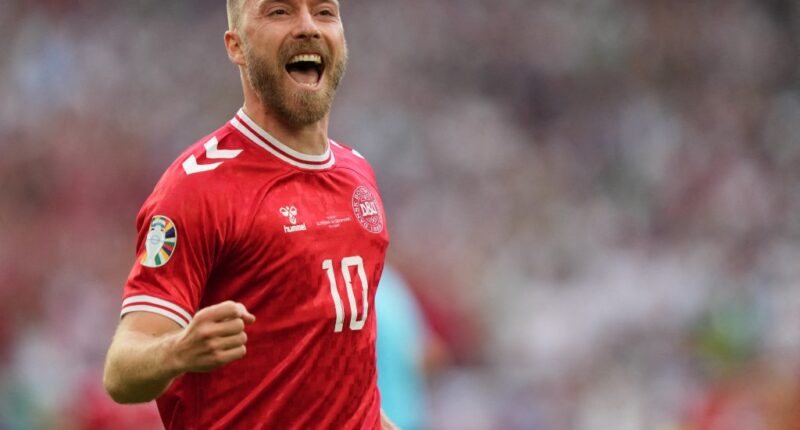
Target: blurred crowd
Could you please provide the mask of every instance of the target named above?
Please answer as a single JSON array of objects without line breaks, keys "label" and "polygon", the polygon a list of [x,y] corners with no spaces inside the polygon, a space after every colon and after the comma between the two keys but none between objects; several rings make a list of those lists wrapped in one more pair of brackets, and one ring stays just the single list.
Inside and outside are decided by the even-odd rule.
[{"label": "blurred crowd", "polygon": [[[496,0],[342,0],[351,61],[333,111],[331,137],[360,150],[374,165],[384,198],[392,241],[389,259],[409,283],[433,332],[447,349],[447,358],[427,370],[427,428],[444,430],[655,429],[796,429],[800,423],[800,3],[794,0]],[[159,427],[152,405],[119,409],[104,397],[100,383],[104,355],[117,320],[124,281],[135,257],[135,214],[165,168],[188,145],[226,122],[242,103],[237,71],[226,58],[221,37],[226,28],[224,2],[207,0],[154,1],[8,0],[0,2],[0,411],[0,429],[57,428],[94,429]]]}]

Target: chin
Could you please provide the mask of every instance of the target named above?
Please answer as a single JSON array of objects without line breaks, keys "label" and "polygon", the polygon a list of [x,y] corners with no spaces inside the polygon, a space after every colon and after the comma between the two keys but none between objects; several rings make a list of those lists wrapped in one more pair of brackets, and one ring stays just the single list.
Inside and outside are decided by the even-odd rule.
[{"label": "chin", "polygon": [[[313,124],[321,120],[326,117],[330,109],[331,103],[320,99],[319,94],[314,94],[309,97],[308,93],[295,92],[295,93],[282,98],[277,105],[271,107],[293,126],[305,126]],[[317,100],[308,100],[312,98]]]}]

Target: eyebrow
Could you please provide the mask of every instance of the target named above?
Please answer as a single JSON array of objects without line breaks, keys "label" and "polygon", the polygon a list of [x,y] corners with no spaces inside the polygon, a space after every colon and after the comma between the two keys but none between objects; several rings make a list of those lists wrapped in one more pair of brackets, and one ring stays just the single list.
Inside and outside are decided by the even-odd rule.
[{"label": "eyebrow", "polygon": [[[260,6],[264,4],[277,2],[284,1],[293,2],[290,0],[259,0],[255,5]],[[335,4],[336,6],[340,6],[340,2],[337,0],[316,0],[317,3],[326,3]]]}]

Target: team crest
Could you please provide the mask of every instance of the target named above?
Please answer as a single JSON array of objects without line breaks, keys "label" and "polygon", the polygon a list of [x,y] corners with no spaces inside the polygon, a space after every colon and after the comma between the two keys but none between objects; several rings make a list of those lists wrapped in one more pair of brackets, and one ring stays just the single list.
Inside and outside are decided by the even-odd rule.
[{"label": "team crest", "polygon": [[369,232],[377,234],[383,231],[384,224],[377,199],[367,187],[363,186],[359,186],[353,193],[352,202],[353,211],[360,224]]},{"label": "team crest", "polygon": [[153,216],[145,242],[145,249],[141,258],[140,262],[144,267],[156,268],[165,265],[169,260],[175,249],[177,241],[177,230],[172,220],[164,216]]}]

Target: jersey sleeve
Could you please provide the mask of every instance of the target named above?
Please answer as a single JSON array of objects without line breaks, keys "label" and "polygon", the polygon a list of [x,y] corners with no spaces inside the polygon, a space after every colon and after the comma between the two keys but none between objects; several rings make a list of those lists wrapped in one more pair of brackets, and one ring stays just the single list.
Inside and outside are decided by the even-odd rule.
[{"label": "jersey sleeve", "polygon": [[138,239],[137,244],[137,256],[125,286],[121,317],[131,312],[143,311],[159,314],[172,320],[182,327],[187,327],[197,309],[222,240],[217,227],[218,217],[208,196],[190,185],[180,181],[176,184],[159,184],[143,206],[137,218]]}]

